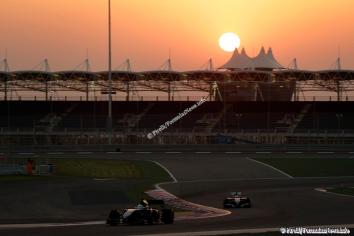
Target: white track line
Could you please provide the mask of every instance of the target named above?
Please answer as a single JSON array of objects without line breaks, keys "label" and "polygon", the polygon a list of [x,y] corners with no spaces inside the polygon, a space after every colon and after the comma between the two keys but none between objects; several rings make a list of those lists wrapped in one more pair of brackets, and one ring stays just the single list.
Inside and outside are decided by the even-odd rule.
[{"label": "white track line", "polygon": [[271,177],[267,178],[238,178],[220,179],[208,179],[194,180],[190,180],[180,181],[177,183],[209,183],[226,182],[243,181],[249,181],[266,180],[286,180],[289,178],[281,177]]},{"label": "white track line", "polygon": [[339,196],[344,197],[349,197],[354,198],[354,196],[352,195],[342,194],[328,191],[328,189],[318,188],[313,189],[316,191],[318,191],[324,193],[326,193]]},{"label": "white track line", "polygon": [[257,163],[268,167],[288,177],[289,178],[294,179],[294,177],[274,167],[268,164],[252,159],[247,157],[248,160],[252,161]]},{"label": "white track line", "polygon": [[[177,233],[151,234],[145,234],[144,236],[209,236],[226,235],[247,234],[263,233],[276,232],[280,233],[280,228],[259,228],[255,229],[246,229],[228,230],[212,231],[190,232]],[[354,224],[348,224],[344,225],[331,225],[309,226],[302,226],[309,229],[328,228],[347,228],[349,231],[349,228],[353,228]],[[143,235],[134,235],[137,236],[141,236]]]},{"label": "white track line", "polygon": [[[156,161],[152,161],[151,159],[151,162],[155,163],[157,165],[167,172],[169,174],[173,181],[173,183],[177,183],[178,181],[176,177],[166,168],[168,167],[166,167],[160,163]],[[160,190],[159,184],[156,184],[158,185],[154,185],[157,186]]]},{"label": "white track line", "polygon": [[338,178],[336,179],[345,178],[354,178],[354,176],[320,176],[318,177],[295,177],[298,179],[334,179]]},{"label": "white track line", "polygon": [[97,181],[111,181],[116,179],[110,178],[106,178],[108,179],[102,178],[95,178],[92,180]]},{"label": "white track line", "polygon": [[0,229],[15,229],[32,228],[40,228],[59,227],[65,227],[82,226],[97,225],[101,225],[105,224],[105,221],[89,221],[91,222],[86,222],[68,223],[46,223],[28,224],[8,224],[0,225]]}]

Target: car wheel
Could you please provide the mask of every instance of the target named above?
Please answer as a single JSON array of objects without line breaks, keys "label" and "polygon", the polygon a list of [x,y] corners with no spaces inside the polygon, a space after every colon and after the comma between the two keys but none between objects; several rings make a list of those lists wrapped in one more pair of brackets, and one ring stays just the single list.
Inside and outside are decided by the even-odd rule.
[{"label": "car wheel", "polygon": [[173,224],[174,222],[174,211],[171,209],[163,209],[162,212],[161,221],[165,224]]}]

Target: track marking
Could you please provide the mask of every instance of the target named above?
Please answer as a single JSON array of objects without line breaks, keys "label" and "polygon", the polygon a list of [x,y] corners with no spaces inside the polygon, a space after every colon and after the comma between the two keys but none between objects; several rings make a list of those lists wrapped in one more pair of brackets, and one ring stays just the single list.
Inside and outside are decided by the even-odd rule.
[{"label": "track marking", "polygon": [[294,179],[294,177],[274,167],[268,164],[255,160],[251,158],[249,158],[247,157],[248,160],[252,161],[265,166],[270,168],[286,176],[291,179]]},{"label": "track marking", "polygon": [[263,151],[265,152],[254,152],[257,154],[271,154],[273,152],[267,152]]},{"label": "track marking", "polygon": [[226,154],[242,154],[242,152],[223,152]]},{"label": "track marking", "polygon": [[134,152],[137,154],[150,154],[152,152]]},{"label": "track marking", "polygon": [[92,180],[97,181],[111,181],[115,179],[112,178],[105,178],[107,179],[103,178],[95,178]]},{"label": "track marking", "polygon": [[210,154],[212,152],[194,152],[197,154]]},{"label": "track marking", "polygon": [[0,225],[0,229],[11,229],[36,228],[40,228],[59,227],[65,227],[82,226],[97,225],[101,225],[105,224],[105,221],[91,221],[89,222],[68,223],[46,223],[28,224],[8,224]]},{"label": "track marking", "polygon": [[221,209],[206,206],[190,202],[177,197],[164,189],[159,185],[166,184],[175,184],[179,182],[175,177],[165,166],[158,162],[150,160],[152,162],[164,169],[170,176],[173,180],[173,182],[168,182],[155,184],[155,190],[146,191],[145,193],[151,197],[157,199],[164,200],[168,205],[194,212],[196,215],[189,217],[180,217],[175,220],[182,220],[203,219],[208,218],[219,217],[231,214],[232,212]]},{"label": "track marking", "polygon": [[349,197],[354,198],[354,196],[352,195],[342,194],[328,191],[327,189],[321,188],[316,188],[313,190],[320,192],[330,194],[339,196],[344,197]]},{"label": "track marking", "polygon": [[[223,235],[250,234],[254,234],[276,232],[280,233],[280,229],[279,227],[277,228],[257,228],[247,229],[227,230],[211,231],[190,232],[177,233],[151,234],[144,234],[144,235],[145,236],[212,236]],[[345,224],[341,225],[329,225],[307,226],[302,226],[309,229],[328,228],[345,228],[349,229],[354,227],[354,224]],[[143,235],[135,235],[136,236],[143,236]]]},{"label": "track marking", "polygon": [[281,177],[271,177],[267,178],[237,178],[219,179],[208,179],[192,180],[188,180],[180,181],[177,183],[210,183],[225,182],[244,181],[248,181],[265,180],[286,180],[289,178]]},{"label": "track marking", "polygon": [[295,177],[298,179],[334,179],[338,178],[336,179],[341,178],[354,178],[354,176],[320,176],[318,177]]},{"label": "track marking", "polygon": [[[172,179],[173,181],[173,183],[177,183],[178,181],[176,177],[166,168],[168,167],[166,167],[160,163],[156,161],[152,161],[151,159],[151,162],[155,163],[157,165],[167,172]],[[161,189],[161,186],[160,188],[158,183],[157,185],[154,185],[159,189]]]}]

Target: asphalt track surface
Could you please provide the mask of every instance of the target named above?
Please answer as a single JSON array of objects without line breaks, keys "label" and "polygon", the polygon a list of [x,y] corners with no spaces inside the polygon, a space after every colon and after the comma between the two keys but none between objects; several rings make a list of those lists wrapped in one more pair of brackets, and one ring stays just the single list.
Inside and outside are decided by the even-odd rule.
[{"label": "asphalt track surface", "polygon": [[165,189],[178,196],[192,202],[214,207],[221,207],[222,200],[230,191],[240,191],[251,198],[253,205],[252,209],[239,209],[231,210],[232,214],[225,217],[188,221],[178,221],[173,225],[135,226],[125,226],[111,227],[104,225],[65,227],[23,228],[11,229],[0,229],[0,235],[30,235],[40,236],[49,235],[53,236],[58,235],[127,235],[160,234],[184,232],[226,230],[253,228],[285,227],[298,226],[321,225],[354,224],[354,197],[343,196],[316,191],[315,188],[322,188],[334,186],[354,186],[354,177],[316,178],[290,178],[275,170],[247,159],[251,156],[228,154],[211,154],[207,153],[193,154],[151,154],[114,156],[110,158],[123,158],[155,160],[165,166],[177,179],[178,183],[161,185]]}]

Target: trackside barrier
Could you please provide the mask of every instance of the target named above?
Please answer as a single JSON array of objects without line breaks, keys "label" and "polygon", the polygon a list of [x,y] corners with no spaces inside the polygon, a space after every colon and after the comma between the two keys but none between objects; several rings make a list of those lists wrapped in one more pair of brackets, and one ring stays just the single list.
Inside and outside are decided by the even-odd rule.
[{"label": "trackside barrier", "polygon": [[[14,164],[5,164],[0,165],[0,176],[3,175],[27,175],[26,166],[22,165]],[[54,165],[49,164],[47,165],[40,165],[36,166],[34,171],[33,174],[34,175],[49,175],[54,174],[56,170],[56,166]]]},{"label": "trackside barrier", "polygon": [[20,165],[10,164],[3,164],[1,165],[0,166],[0,175],[21,175],[26,174],[25,168],[24,167]]},{"label": "trackside barrier", "polygon": [[184,152],[243,152],[247,153],[262,152],[278,152],[280,153],[292,151],[315,152],[322,151],[345,152],[349,152],[354,151],[354,144],[342,145],[269,145],[247,144],[234,145],[232,144],[212,144],[210,145],[119,145],[121,151],[126,152],[142,151],[159,152],[177,151]]},{"label": "trackside barrier", "polygon": [[55,173],[56,167],[55,165],[49,164],[47,165],[41,165],[37,166],[35,173],[35,175],[50,175]]},{"label": "trackside barrier", "polygon": [[0,151],[6,154],[21,153],[32,153],[45,154],[51,152],[67,153],[80,152],[93,152],[97,153],[116,152],[168,152],[172,151],[187,152],[243,152],[247,153],[262,152],[278,152],[280,153],[292,151],[294,152],[298,151],[307,152],[354,152],[354,144],[319,145],[270,145],[248,144],[222,144],[200,145],[160,145],[149,144],[145,145],[93,145],[53,146],[12,146],[0,147]]}]

